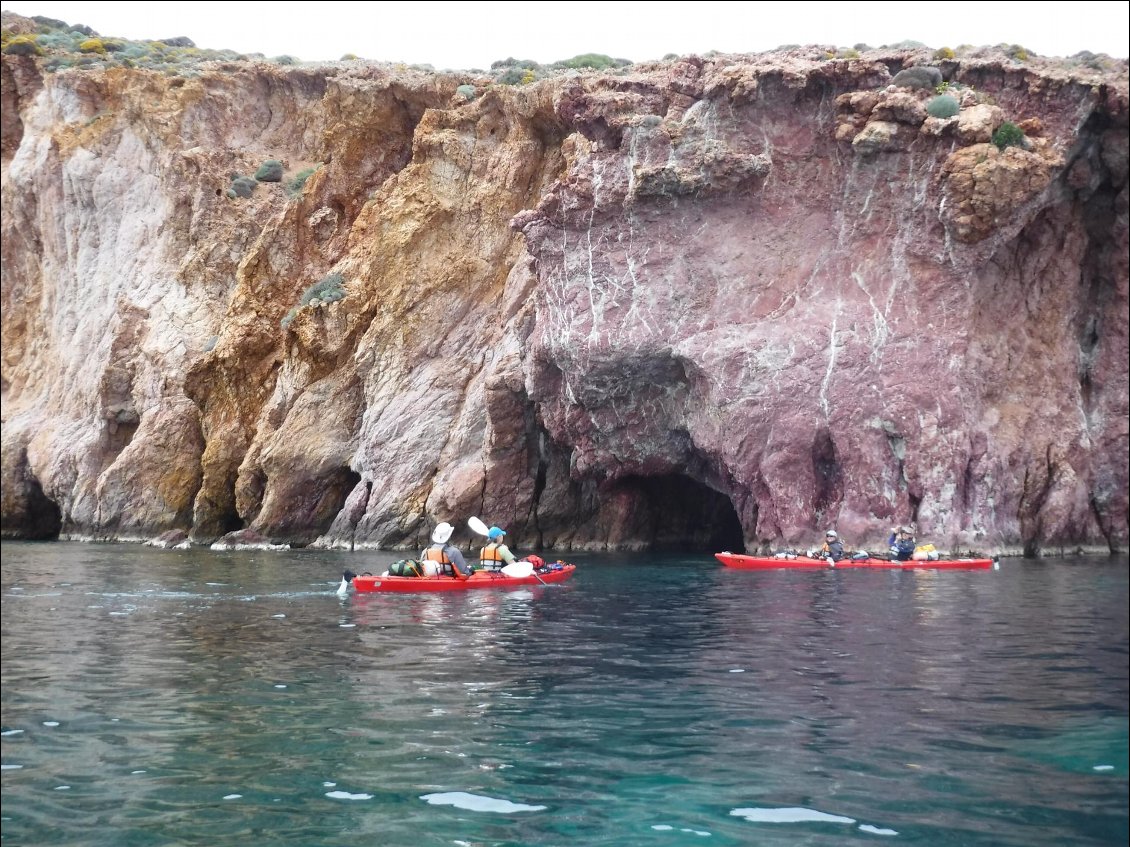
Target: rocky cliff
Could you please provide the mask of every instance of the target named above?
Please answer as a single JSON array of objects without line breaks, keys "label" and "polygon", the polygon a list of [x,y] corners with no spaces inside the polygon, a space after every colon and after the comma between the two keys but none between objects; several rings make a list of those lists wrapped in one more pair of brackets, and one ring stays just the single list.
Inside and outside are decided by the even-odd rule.
[{"label": "rocky cliff", "polygon": [[[932,62],[930,53],[890,49],[843,60],[802,49],[755,56],[688,57],[606,73],[571,73],[518,86],[492,85],[488,77],[351,62],[285,67],[259,62],[215,62],[189,77],[128,68],[46,71],[36,56],[3,56],[3,442],[4,537],[147,538],[178,527],[200,543],[245,528],[280,543],[414,548],[435,521],[478,515],[508,528],[514,547],[570,549],[685,544],[703,549],[805,545],[831,524],[855,547],[878,546],[892,524],[910,522],[942,549],[1033,553],[1128,546],[1128,104],[1125,62],[1112,74],[997,57]],[[938,109],[935,89],[891,84],[900,69],[935,64],[957,109]],[[282,181],[233,183],[271,158],[283,164]],[[1010,143],[992,143],[1005,121],[1021,134]]]}]

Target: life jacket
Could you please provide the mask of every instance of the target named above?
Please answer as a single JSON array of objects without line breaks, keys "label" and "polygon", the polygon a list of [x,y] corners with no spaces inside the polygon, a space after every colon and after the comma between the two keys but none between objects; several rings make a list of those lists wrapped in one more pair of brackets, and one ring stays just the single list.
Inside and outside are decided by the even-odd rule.
[{"label": "life jacket", "polygon": [[484,563],[494,563],[490,566],[494,569],[501,567],[503,559],[498,549],[498,544],[492,543],[480,549],[480,561]]},{"label": "life jacket", "polygon": [[442,546],[438,548],[432,546],[423,551],[422,559],[426,561],[432,561],[441,564],[451,565],[451,560]]},{"label": "life jacket", "polygon": [[439,574],[449,576],[453,576],[463,578],[470,576],[472,570],[469,566],[465,573],[460,573],[448,555],[445,551],[447,545],[442,545],[438,547],[433,545],[422,551],[421,561],[437,563]]},{"label": "life jacket", "polygon": [[844,558],[844,545],[838,540],[831,543],[825,542],[820,551],[821,557],[830,557],[835,561],[839,561]]},{"label": "life jacket", "polygon": [[439,572],[447,576],[455,576],[455,570],[451,564],[451,558],[443,549],[443,545],[440,547],[430,547],[426,549],[420,557],[420,561],[435,561]]}]

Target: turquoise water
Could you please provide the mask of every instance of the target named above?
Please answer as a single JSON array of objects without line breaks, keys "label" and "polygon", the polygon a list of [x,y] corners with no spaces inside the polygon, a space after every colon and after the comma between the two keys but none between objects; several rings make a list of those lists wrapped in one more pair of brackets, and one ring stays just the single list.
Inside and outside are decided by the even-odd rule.
[{"label": "turquoise water", "polygon": [[412,845],[821,845],[881,843],[937,845],[1125,845],[1128,835],[1128,566],[1126,558],[1003,562],[998,572],[865,571],[745,572],[719,568],[710,556],[577,555],[578,574],[565,585],[448,595],[336,595],[343,569],[378,571],[397,554],[164,551],[134,545],[2,544],[2,841],[7,845]]}]

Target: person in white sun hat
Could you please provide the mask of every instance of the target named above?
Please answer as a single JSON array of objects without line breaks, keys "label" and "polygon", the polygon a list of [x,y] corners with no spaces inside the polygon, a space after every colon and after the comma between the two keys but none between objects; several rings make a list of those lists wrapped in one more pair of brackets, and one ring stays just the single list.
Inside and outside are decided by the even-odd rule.
[{"label": "person in white sun hat", "polygon": [[421,562],[434,562],[441,573],[447,574],[459,579],[468,579],[473,571],[467,564],[460,550],[448,542],[454,530],[453,526],[445,521],[435,527],[431,537],[432,543],[421,551],[420,558]]}]

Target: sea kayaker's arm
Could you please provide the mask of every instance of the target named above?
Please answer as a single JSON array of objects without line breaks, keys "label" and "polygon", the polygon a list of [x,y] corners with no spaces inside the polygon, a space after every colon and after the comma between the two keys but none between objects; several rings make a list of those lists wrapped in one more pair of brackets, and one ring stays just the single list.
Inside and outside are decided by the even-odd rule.
[{"label": "sea kayaker's arm", "polygon": [[469,574],[471,570],[468,566],[460,550],[453,545],[447,545],[445,552],[455,568],[460,574],[465,575]]}]

